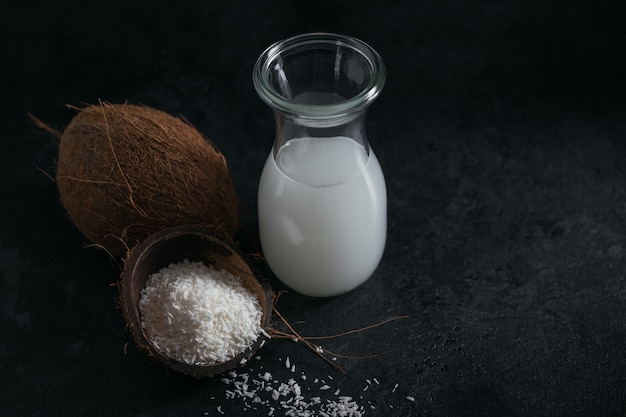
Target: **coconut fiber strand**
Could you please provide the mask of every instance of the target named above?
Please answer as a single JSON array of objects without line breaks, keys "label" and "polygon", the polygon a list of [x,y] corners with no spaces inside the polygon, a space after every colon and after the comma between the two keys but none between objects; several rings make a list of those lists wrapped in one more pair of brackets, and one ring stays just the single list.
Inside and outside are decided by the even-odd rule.
[{"label": "coconut fiber strand", "polygon": [[205,227],[232,238],[238,229],[238,206],[235,192],[225,158],[213,143],[187,122],[150,107],[125,104],[100,103],[83,109],[73,118],[61,138],[56,179],[62,204],[77,227],[90,241],[103,247],[114,255],[120,256],[151,234],[166,227],[187,225]]}]

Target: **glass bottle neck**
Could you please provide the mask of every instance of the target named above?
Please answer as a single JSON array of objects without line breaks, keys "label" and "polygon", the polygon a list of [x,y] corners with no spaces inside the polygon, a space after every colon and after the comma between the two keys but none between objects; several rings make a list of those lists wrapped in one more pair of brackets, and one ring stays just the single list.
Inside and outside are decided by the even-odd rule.
[{"label": "glass bottle neck", "polygon": [[359,111],[331,118],[323,118],[317,119],[284,113],[278,110],[274,110],[276,130],[275,140],[273,148],[273,152],[275,157],[283,146],[292,140],[297,139],[309,138],[313,139],[318,138],[348,138],[354,141],[361,146],[369,156],[370,148],[366,133],[365,124],[366,108]]},{"label": "glass bottle neck", "polygon": [[[276,43],[264,51],[255,64],[253,72],[254,86],[260,98],[268,104],[274,112],[276,121],[276,138],[274,146],[274,156],[293,139],[310,139],[299,143],[298,152],[305,152],[308,146],[319,147],[323,141],[326,148],[339,147],[338,143],[355,144],[369,156],[370,150],[364,127],[366,110],[380,93],[384,85],[386,76],[385,66],[377,52],[364,42],[352,37],[326,33],[313,33],[296,36]],[[333,142],[332,138],[340,138]],[[340,141],[347,138],[351,140]]]}]

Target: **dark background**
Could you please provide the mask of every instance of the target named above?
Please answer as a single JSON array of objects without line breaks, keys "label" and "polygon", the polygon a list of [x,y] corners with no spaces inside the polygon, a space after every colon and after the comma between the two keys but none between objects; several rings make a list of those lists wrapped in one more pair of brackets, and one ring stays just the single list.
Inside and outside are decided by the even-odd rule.
[{"label": "dark background", "polygon": [[[626,141],[624,113],[625,3],[617,1],[525,1],[521,0],[433,1],[286,1],[260,2],[164,1],[115,1],[29,1],[4,3],[0,15],[0,362],[0,416],[216,416],[218,405],[228,415],[267,415],[267,409],[244,411],[243,401],[225,399],[225,386],[219,379],[193,380],[167,372],[135,348],[117,304],[118,269],[104,252],[84,247],[88,244],[64,214],[55,185],[45,173],[54,177],[58,141],[35,128],[26,114],[30,112],[56,129],[63,129],[75,113],[64,105],[93,104],[100,100],[146,104],[185,118],[214,140],[228,161],[243,211],[242,226],[256,231],[256,185],[273,139],[273,115],[255,94],[250,77],[255,59],[267,45],[285,37],[311,31],[332,31],[360,37],[383,56],[388,72],[387,86],[368,114],[368,135],[385,173],[388,189],[389,230],[385,255],[375,275],[359,289],[338,298],[312,299],[290,292],[281,297],[277,308],[306,335],[335,334],[406,314],[410,318],[324,343],[325,347],[350,356],[389,351],[387,356],[366,360],[338,360],[347,373],[339,373],[299,344],[276,339],[264,347],[249,368],[252,375],[266,369],[285,380],[290,376],[283,364],[287,357],[310,377],[302,387],[314,387],[313,378],[332,376],[332,387],[355,398],[373,416],[626,416]],[[277,290],[283,288],[266,269],[266,276]]]}]

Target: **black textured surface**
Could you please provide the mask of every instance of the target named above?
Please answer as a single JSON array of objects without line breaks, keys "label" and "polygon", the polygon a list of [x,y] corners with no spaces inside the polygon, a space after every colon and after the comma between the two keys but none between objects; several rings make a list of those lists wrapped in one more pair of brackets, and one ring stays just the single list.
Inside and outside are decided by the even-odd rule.
[{"label": "black textured surface", "polygon": [[[386,175],[389,197],[389,233],[385,256],[374,277],[355,291],[337,298],[311,299],[287,292],[277,306],[306,335],[334,334],[405,314],[411,317],[358,334],[324,342],[325,348],[354,356],[390,350],[387,356],[365,360],[337,360],[347,373],[341,375],[301,345],[280,339],[266,345],[251,366],[253,375],[266,369],[285,381],[292,375],[283,365],[287,357],[310,377],[301,383],[307,396],[314,396],[317,376],[342,393],[353,397],[373,416],[626,416],[626,129],[624,98],[625,7],[621,1],[544,2],[523,0],[343,2],[157,2],[22,2],[3,5],[0,32],[0,113],[2,132],[0,194],[0,416],[189,416],[220,415],[266,415],[269,409],[246,410],[243,401],[225,399],[226,385],[217,379],[196,381],[168,373],[134,348],[117,303],[118,270],[102,251],[83,248],[87,243],[63,213],[55,186],[43,172],[53,174],[58,143],[32,126],[27,111],[61,130],[75,113],[64,106],[98,101],[143,103],[186,118],[213,139],[227,157],[239,197],[248,209],[241,217],[245,228],[256,231],[256,189],[262,165],[272,145],[273,117],[252,89],[251,70],[255,59],[268,44],[288,36],[309,31],[332,31],[358,36],[378,50],[388,67],[388,84],[368,115],[368,134]],[[265,269],[276,290],[282,288]]]}]

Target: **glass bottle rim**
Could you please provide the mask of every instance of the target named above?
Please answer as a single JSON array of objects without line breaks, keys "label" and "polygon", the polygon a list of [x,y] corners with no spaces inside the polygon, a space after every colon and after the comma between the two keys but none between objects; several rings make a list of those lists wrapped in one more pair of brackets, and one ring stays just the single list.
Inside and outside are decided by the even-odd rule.
[{"label": "glass bottle rim", "polygon": [[[277,42],[269,46],[259,57],[254,65],[253,74],[254,87],[261,99],[273,108],[286,113],[303,117],[319,119],[339,117],[359,111],[371,104],[381,92],[386,80],[386,70],[381,57],[371,46],[357,38],[340,34],[319,32],[298,35]],[[365,59],[371,72],[370,82],[356,95],[343,101],[330,104],[310,104],[298,103],[285,97],[272,86],[269,77],[272,64],[284,53],[317,45],[317,46],[339,46],[346,47],[359,54]]]}]

